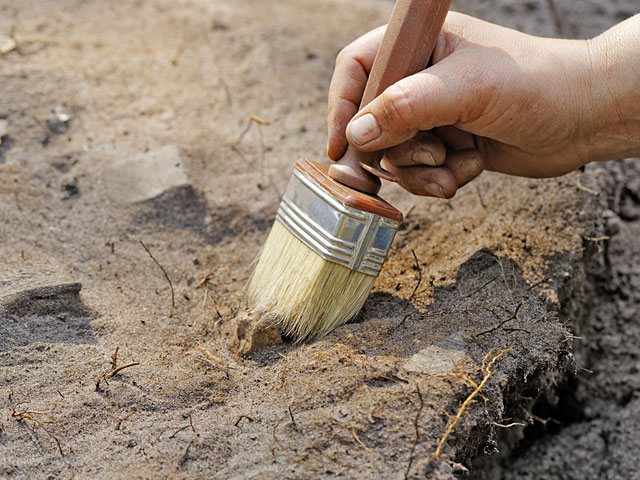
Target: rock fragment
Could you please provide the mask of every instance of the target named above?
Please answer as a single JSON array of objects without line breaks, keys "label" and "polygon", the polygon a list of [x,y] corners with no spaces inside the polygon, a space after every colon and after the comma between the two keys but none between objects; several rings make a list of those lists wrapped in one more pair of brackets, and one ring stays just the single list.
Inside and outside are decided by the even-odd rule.
[{"label": "rock fragment", "polygon": [[14,50],[17,46],[15,39],[11,37],[0,34],[0,57]]},{"label": "rock fragment", "polygon": [[118,160],[105,168],[103,176],[108,189],[108,194],[113,201],[120,203],[136,203],[153,198],[174,187],[189,184],[182,158],[178,149],[175,145],[168,145],[163,147],[128,158]]},{"label": "rock fragment", "polygon": [[249,313],[242,313],[236,320],[236,332],[231,347],[241,356],[245,356],[267,346],[282,344],[283,342],[281,330],[277,323],[273,320],[264,318],[260,319]]},{"label": "rock fragment", "polygon": [[96,343],[89,324],[91,315],[79,296],[82,287],[81,283],[74,281],[54,270],[49,269],[18,270],[3,274],[0,278],[0,352],[16,346],[39,342],[56,343]]},{"label": "rock fragment", "polygon": [[403,365],[404,370],[415,373],[434,375],[442,374],[453,371],[456,367],[473,361],[463,351],[447,349],[432,345],[421,350],[408,359]]}]

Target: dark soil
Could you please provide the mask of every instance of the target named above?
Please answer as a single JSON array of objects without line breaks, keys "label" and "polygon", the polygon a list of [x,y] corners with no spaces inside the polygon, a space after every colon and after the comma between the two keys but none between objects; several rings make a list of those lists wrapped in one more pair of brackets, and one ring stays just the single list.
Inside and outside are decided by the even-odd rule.
[{"label": "dark soil", "polygon": [[[0,0],[0,37],[15,36],[17,47],[0,58],[2,139],[0,161],[0,478],[268,478],[454,478],[469,469],[476,475],[576,478],[629,478],[638,402],[634,320],[638,312],[638,171],[632,161],[611,169],[594,166],[560,179],[539,181],[484,174],[450,201],[415,198],[388,184],[382,194],[408,217],[360,317],[312,345],[296,346],[283,338],[272,321],[249,312],[242,295],[253,261],[265,239],[295,160],[302,155],[322,160],[326,142],[326,96],[334,59],[341,46],[387,19],[393,2],[386,0],[342,0],[150,1]],[[635,11],[635,1],[562,3],[504,1],[456,3],[458,9],[539,35],[593,35]],[[462,416],[437,459],[433,456],[450,420],[473,390],[459,368],[475,383],[481,381],[483,357],[508,349],[480,394]]]}]

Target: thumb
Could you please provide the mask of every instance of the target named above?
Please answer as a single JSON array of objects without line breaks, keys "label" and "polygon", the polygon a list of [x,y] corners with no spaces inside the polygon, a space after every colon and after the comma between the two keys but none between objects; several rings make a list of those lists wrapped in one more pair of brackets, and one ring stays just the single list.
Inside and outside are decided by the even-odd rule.
[{"label": "thumb", "polygon": [[446,59],[428,69],[403,79],[388,87],[385,91],[366,106],[351,120],[346,129],[347,139],[355,148],[364,151],[375,151],[398,145],[412,138],[421,130],[429,130],[435,127],[457,124],[463,115],[467,116],[473,103],[477,103],[470,88],[463,88],[461,80],[466,75],[456,75],[456,68],[446,65],[450,62]]}]

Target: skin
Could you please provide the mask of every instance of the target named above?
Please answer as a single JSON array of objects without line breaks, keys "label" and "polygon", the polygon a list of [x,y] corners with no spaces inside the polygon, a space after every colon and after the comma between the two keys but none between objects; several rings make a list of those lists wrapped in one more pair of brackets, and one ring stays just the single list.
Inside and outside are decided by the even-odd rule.
[{"label": "skin", "polygon": [[338,55],[329,93],[328,114],[329,139],[328,156],[334,161],[340,160],[348,143],[363,151],[387,150],[384,161],[386,168],[400,177],[400,185],[413,194],[452,198],[457,190],[486,170],[527,177],[551,177],[563,175],[592,162],[640,156],[640,54],[640,15],[636,15],[591,40],[564,40],[534,37],[451,11],[437,42],[430,67],[393,85],[358,113],[358,108],[370,69],[383,36],[385,26],[371,31],[344,48]]}]

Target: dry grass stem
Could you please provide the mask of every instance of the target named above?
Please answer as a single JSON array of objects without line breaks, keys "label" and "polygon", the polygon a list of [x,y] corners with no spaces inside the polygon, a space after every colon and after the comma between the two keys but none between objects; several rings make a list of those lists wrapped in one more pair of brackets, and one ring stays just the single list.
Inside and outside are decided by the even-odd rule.
[{"label": "dry grass stem", "polygon": [[241,419],[246,419],[250,421],[250,422],[254,422],[255,420],[252,418],[248,416],[244,415],[240,415],[240,416],[235,423],[234,426],[238,427],[240,422],[243,420]]},{"label": "dry grass stem", "polygon": [[352,429],[352,434],[355,440],[364,448],[368,451],[370,451],[372,450],[368,447],[360,440],[355,431],[355,429]]},{"label": "dry grass stem", "polygon": [[414,458],[415,450],[419,441],[420,437],[419,430],[419,422],[422,411],[424,407],[424,401],[420,391],[416,385],[416,393],[418,397],[419,401],[419,406],[413,423],[415,431],[415,436],[413,444],[411,450],[408,464],[404,476],[405,480],[407,479],[411,469]]},{"label": "dry grass stem", "polygon": [[405,309],[410,305],[422,281],[422,272],[416,253],[412,248],[411,252],[413,256],[415,264],[415,268],[417,272],[417,281],[415,286],[410,296],[407,301]]},{"label": "dry grass stem", "polygon": [[579,189],[595,196],[598,196],[600,192],[591,188],[587,187],[581,183],[581,179],[579,177],[576,182],[576,187]]},{"label": "dry grass stem", "polygon": [[119,347],[116,347],[115,351],[112,357],[111,369],[114,370],[117,368],[117,357],[118,355]]},{"label": "dry grass stem", "polygon": [[492,283],[496,280],[502,275],[500,274],[499,274],[494,277],[486,282],[478,288],[473,291],[465,296],[464,298],[468,298],[476,294]]},{"label": "dry grass stem", "polygon": [[187,446],[184,453],[180,459],[178,463],[178,469],[182,468],[189,458],[189,453],[190,449],[194,442],[192,439]]},{"label": "dry grass stem", "polygon": [[508,424],[501,424],[496,422],[492,422],[492,426],[493,425],[500,428],[511,428],[515,426],[519,426],[523,427],[527,426],[523,423],[515,422]]},{"label": "dry grass stem", "polygon": [[[25,402],[20,403],[10,407],[11,413],[11,417],[16,419],[18,421],[30,421],[46,432],[49,437],[55,442],[61,456],[64,456],[60,440],[44,425],[55,423],[53,420],[40,420],[34,417],[34,415],[43,415],[52,413],[56,408],[55,404],[49,411],[40,411],[25,409],[21,410],[17,410],[18,406]],[[11,402],[12,392],[9,393],[9,401]]]},{"label": "dry grass stem", "polygon": [[132,362],[121,366],[117,366],[119,347],[116,347],[115,351],[111,358],[111,370],[97,378],[95,382],[95,390],[98,391],[100,390],[100,384],[103,380],[108,384],[107,380],[118,374],[118,373],[124,369],[139,365],[141,362]]},{"label": "dry grass stem", "polygon": [[196,433],[195,429],[193,425],[191,413],[188,417],[189,419],[189,424],[186,425],[178,429],[172,433],[169,437],[170,439],[174,438],[177,434],[189,428],[194,432],[192,433]]},{"label": "dry grass stem", "polygon": [[584,239],[589,241],[596,242],[608,240],[610,239],[610,236],[604,236],[592,237],[582,235]]},{"label": "dry grass stem", "polygon": [[[451,417],[448,423],[446,430],[441,438],[434,454],[434,460],[441,460],[442,451],[447,440],[460,420],[462,416],[468,408],[470,404],[474,401],[475,397],[479,395],[486,384],[492,376],[494,372],[492,368],[498,360],[508,352],[512,350],[512,347],[508,348],[503,348],[495,354],[493,349],[486,353],[483,358],[481,369],[483,377],[480,383],[476,384],[473,390],[459,408],[455,416]],[[460,373],[452,373],[451,376],[460,376]],[[433,375],[436,376],[446,376],[449,374]],[[464,379],[468,381],[465,375]]]},{"label": "dry grass stem", "polygon": [[[519,320],[518,314],[523,304],[521,302],[509,317],[503,320],[493,327],[486,330],[479,332],[474,336],[477,337],[490,333],[499,329],[511,321],[515,320]],[[509,331],[520,330],[524,330],[522,329],[508,328],[504,330],[511,330]]]},{"label": "dry grass stem", "polygon": [[154,262],[160,269],[164,275],[169,285],[171,294],[171,309],[169,315],[170,319],[171,318],[175,309],[175,294],[173,285],[171,280],[167,272],[163,266],[159,263],[145,244],[140,239],[139,242]]},{"label": "dry grass stem", "polygon": [[119,366],[107,374],[107,375],[103,378],[108,379],[119,373],[122,370],[130,367],[139,365],[141,363],[139,362],[131,362],[131,363]]}]

